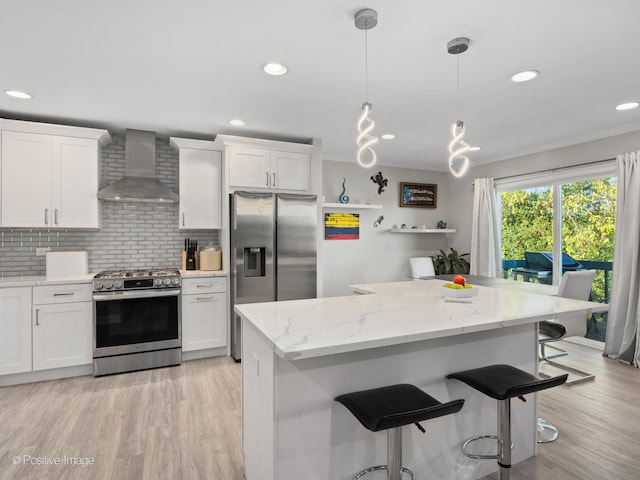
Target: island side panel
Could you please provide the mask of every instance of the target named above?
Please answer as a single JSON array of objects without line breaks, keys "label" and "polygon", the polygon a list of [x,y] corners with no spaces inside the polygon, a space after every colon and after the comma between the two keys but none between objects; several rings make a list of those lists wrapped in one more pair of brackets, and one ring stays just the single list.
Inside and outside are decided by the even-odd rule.
[{"label": "island side panel", "polygon": [[242,424],[243,446],[245,457],[245,473],[247,480],[276,480],[274,462],[276,457],[274,436],[275,428],[274,420],[275,416],[274,381],[274,354],[271,348],[250,322],[243,319],[242,332]]},{"label": "island side panel", "polygon": [[[404,464],[419,473],[422,480],[449,478],[474,480],[497,470],[496,462],[471,460],[461,453],[461,443],[473,435],[496,434],[496,402],[457,381],[444,379],[448,373],[489,364],[506,363],[534,373],[537,365],[536,323],[444,338],[301,360],[288,361],[276,356],[276,477],[280,480],[307,478],[350,480],[356,472],[366,467],[386,463],[386,432],[373,433],[363,428],[344,407],[333,400],[339,394],[397,383],[413,383],[441,401],[459,398],[467,400],[463,410],[457,414],[425,422],[426,436],[412,426],[404,427]],[[535,454],[535,430],[536,408],[535,395],[529,395],[527,403],[513,401],[512,417],[514,449],[513,462],[519,462]]]}]

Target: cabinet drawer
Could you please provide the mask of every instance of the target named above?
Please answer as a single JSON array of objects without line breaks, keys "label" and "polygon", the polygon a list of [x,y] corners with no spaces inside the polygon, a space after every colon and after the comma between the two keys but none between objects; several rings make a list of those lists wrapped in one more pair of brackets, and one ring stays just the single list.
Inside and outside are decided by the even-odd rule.
[{"label": "cabinet drawer", "polygon": [[201,278],[182,279],[182,295],[205,293],[224,292],[226,291],[226,277],[199,277]]},{"label": "cabinet drawer", "polygon": [[84,284],[53,285],[49,286],[33,286],[33,304],[35,305],[91,301],[92,299],[92,283]]}]

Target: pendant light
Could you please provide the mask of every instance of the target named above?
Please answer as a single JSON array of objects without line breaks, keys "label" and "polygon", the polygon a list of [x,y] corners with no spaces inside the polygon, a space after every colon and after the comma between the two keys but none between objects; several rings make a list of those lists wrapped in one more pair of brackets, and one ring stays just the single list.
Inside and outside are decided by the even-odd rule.
[{"label": "pendant light", "polygon": [[[463,139],[465,132],[464,122],[458,119],[452,126],[452,139],[448,146],[448,150],[450,154],[448,161],[449,168],[452,174],[456,177],[460,177],[465,174],[469,166],[469,159],[465,154],[469,149],[469,145],[465,143]],[[469,46],[469,39],[464,37],[452,39],[447,45],[447,50],[449,54],[458,55],[468,50]],[[459,63],[459,57],[457,57],[457,102],[458,118],[460,118],[460,86]]]},{"label": "pendant light", "polygon": [[357,160],[359,165],[366,168],[372,167],[377,162],[377,156],[372,146],[378,142],[378,138],[370,134],[375,125],[369,114],[373,106],[368,101],[368,52],[367,31],[373,28],[377,25],[377,12],[372,9],[363,9],[356,12],[354,19],[356,28],[365,31],[365,101],[361,107],[363,112],[358,120],[357,125],[358,134],[356,142],[358,147],[357,154]]}]

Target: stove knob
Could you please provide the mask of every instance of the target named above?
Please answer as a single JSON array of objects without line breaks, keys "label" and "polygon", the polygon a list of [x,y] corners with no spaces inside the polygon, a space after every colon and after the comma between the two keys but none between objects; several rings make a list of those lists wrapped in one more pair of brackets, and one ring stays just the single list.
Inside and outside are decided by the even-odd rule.
[{"label": "stove knob", "polygon": [[154,285],[157,286],[162,286],[162,280],[160,279],[155,279],[154,281]]},{"label": "stove knob", "polygon": [[113,283],[111,282],[105,282],[103,286],[104,286],[105,289],[109,289],[113,288]]},{"label": "stove knob", "polygon": [[163,280],[163,284],[166,286],[169,286],[171,284],[171,280],[167,278]]},{"label": "stove knob", "polygon": [[96,283],[95,282],[94,287],[97,290],[101,290],[103,288],[103,284],[101,283]]},{"label": "stove knob", "polygon": [[115,281],[114,284],[114,288],[119,289],[121,289],[123,286],[123,282],[119,281]]},{"label": "stove knob", "polygon": [[177,278],[173,278],[172,280],[172,284],[177,286],[178,285],[180,284],[180,280]]}]

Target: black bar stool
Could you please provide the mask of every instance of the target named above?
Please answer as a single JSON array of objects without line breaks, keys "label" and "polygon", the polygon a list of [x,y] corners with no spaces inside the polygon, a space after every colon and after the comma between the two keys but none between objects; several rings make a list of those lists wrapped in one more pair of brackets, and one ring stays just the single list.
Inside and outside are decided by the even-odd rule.
[{"label": "black bar stool", "polygon": [[375,432],[382,430],[387,430],[387,465],[381,465],[364,469],[356,474],[353,480],[357,480],[369,473],[380,470],[387,470],[387,480],[400,480],[403,473],[407,473],[412,480],[416,477],[412,471],[402,466],[402,426],[413,423],[424,433],[424,428],[417,422],[459,412],[465,401],[460,399],[445,403],[440,402],[413,385],[407,384],[399,384],[390,386],[355,392],[338,396],[335,400],[343,404],[358,420],[366,428]]},{"label": "black bar stool", "polygon": [[[481,459],[496,459],[499,466],[499,480],[509,480],[511,464],[511,409],[510,400],[513,396],[525,401],[524,395],[560,385],[566,382],[568,374],[547,378],[541,378],[509,365],[491,365],[489,366],[449,374],[446,378],[459,380],[488,396],[498,400],[497,430],[499,435],[478,436],[467,440],[463,445],[463,453],[470,458]],[[497,440],[499,452],[495,455],[478,455],[467,452],[467,448],[471,442],[484,438],[492,438]]]}]

